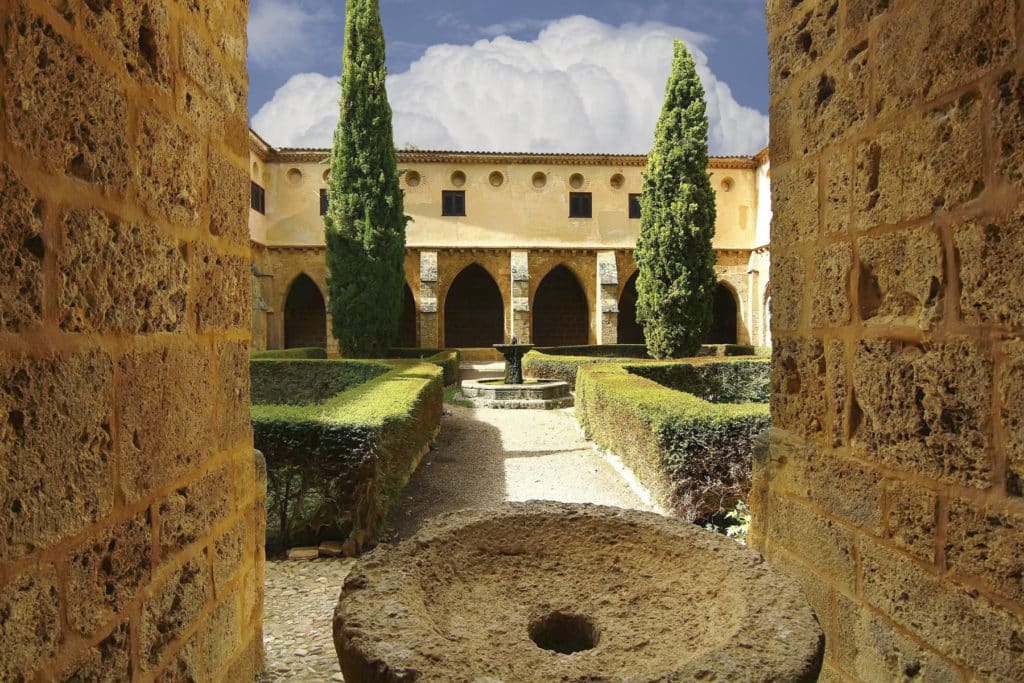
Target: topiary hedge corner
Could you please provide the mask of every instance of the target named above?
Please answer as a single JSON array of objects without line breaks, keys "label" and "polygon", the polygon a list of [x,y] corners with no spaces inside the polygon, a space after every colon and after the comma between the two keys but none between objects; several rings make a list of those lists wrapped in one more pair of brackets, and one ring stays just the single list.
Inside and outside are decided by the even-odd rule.
[{"label": "topiary hedge corner", "polygon": [[456,349],[437,349],[397,348],[390,350],[388,357],[398,359],[421,359],[438,365],[444,369],[444,382],[446,387],[457,385],[460,379],[461,353]]},{"label": "topiary hedge corner", "polygon": [[762,397],[767,397],[768,359],[732,361],[700,361],[640,364],[592,364],[580,366],[576,390],[576,415],[586,435],[601,447],[618,455],[664,508],[691,522],[732,509],[736,501],[745,497],[750,488],[752,444],[754,437],[770,427],[769,407]]},{"label": "topiary hedge corner", "polygon": [[[343,541],[347,554],[355,554],[376,542],[389,513],[439,429],[443,397],[443,370],[438,365],[413,361],[366,361],[332,360],[271,361],[257,360],[251,362],[255,446],[266,456],[268,475],[267,550],[273,554],[298,545],[315,545],[326,540]],[[311,380],[314,386],[302,388]]]}]

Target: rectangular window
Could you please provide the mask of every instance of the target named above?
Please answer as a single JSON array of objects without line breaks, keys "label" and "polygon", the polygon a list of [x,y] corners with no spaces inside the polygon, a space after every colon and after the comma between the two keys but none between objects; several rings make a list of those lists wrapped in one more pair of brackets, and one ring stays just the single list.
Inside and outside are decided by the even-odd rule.
[{"label": "rectangular window", "polygon": [[262,214],[266,214],[266,208],[265,189],[256,183],[251,181],[251,208]]},{"label": "rectangular window", "polygon": [[570,218],[592,218],[592,193],[570,193]]},{"label": "rectangular window", "polygon": [[641,219],[641,206],[640,202],[641,196],[640,194],[629,194],[629,219]]},{"label": "rectangular window", "polygon": [[328,211],[329,203],[328,197],[326,189],[320,189],[320,216],[326,216]]},{"label": "rectangular window", "polygon": [[443,191],[442,196],[442,216],[466,216],[466,204],[465,191]]}]

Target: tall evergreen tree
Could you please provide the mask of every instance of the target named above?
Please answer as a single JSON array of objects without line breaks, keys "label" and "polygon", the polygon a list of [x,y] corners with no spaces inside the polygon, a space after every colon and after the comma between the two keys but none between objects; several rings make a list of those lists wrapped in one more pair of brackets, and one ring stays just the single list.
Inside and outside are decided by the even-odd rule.
[{"label": "tall evergreen tree", "polygon": [[396,338],[403,302],[406,219],[393,141],[392,116],[386,90],[385,43],[377,0],[347,0],[347,6],[340,118],[334,136],[328,190],[329,205],[325,221],[326,231],[329,303],[334,334],[345,357],[383,357]]},{"label": "tall evergreen tree", "polygon": [[683,41],[675,41],[673,69],[668,82],[665,101],[644,175],[641,230],[635,256],[639,268],[637,317],[645,332],[649,353],[656,358],[675,358],[691,356],[697,352],[711,323],[712,299],[717,284],[714,269],[716,257],[712,248],[716,217],[715,198],[708,171],[708,124],[704,91],[691,56]]}]

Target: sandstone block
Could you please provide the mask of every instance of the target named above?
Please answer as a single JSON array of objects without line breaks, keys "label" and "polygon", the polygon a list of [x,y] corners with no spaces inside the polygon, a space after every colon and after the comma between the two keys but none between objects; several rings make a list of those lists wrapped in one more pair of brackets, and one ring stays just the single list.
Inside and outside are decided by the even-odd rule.
[{"label": "sandstone block", "polygon": [[782,246],[816,239],[818,232],[818,171],[810,165],[791,164],[773,169],[771,188],[774,213],[771,232],[773,246]]},{"label": "sandstone block", "polygon": [[902,191],[902,170],[900,166],[903,154],[896,132],[888,131],[880,134],[873,140],[862,143],[855,149],[854,188],[854,198],[855,224],[858,230],[868,230],[879,225],[890,225],[899,222],[901,213]]},{"label": "sandstone block", "polygon": [[992,110],[995,143],[999,152],[997,163],[998,172],[1015,183],[1019,191],[1024,191],[1024,149],[1018,142],[1024,138],[1024,73],[1011,71],[1002,75],[998,83],[997,98]]},{"label": "sandstone block", "polygon": [[859,545],[863,577],[863,593],[868,601],[888,616],[949,657],[973,669],[979,677],[1002,680],[1019,680],[1024,678],[1024,662],[1019,655],[1024,623],[1020,618],[1002,610],[984,598],[940,579],[920,567],[903,554],[883,547],[863,537]]},{"label": "sandstone block", "polygon": [[152,215],[184,228],[191,228],[197,225],[202,204],[207,201],[206,156],[200,140],[175,122],[154,111],[142,111],[139,116],[137,149],[135,163],[139,199]]},{"label": "sandstone block", "polygon": [[925,563],[932,563],[935,559],[935,535],[938,522],[938,511],[939,499],[936,493],[915,483],[900,481],[890,481],[887,487],[887,493],[889,513],[887,524],[887,534],[897,544]]},{"label": "sandstone block", "polygon": [[181,637],[201,613],[203,608],[212,597],[209,568],[205,555],[200,553],[171,574],[162,585],[155,587],[143,605],[141,626],[139,635],[141,662],[143,670],[152,670],[157,666],[167,646]]},{"label": "sandstone block", "polygon": [[0,162],[0,194],[4,199],[4,210],[0,214],[0,333],[16,333],[38,323],[41,315],[43,282],[42,271],[46,245],[42,236],[42,204],[19,180],[7,164]]},{"label": "sandstone block", "polygon": [[252,431],[250,412],[249,350],[247,342],[225,342],[217,346],[217,359],[219,378],[218,433],[221,450],[231,448],[242,442],[251,443]]},{"label": "sandstone block", "polygon": [[[936,479],[984,488],[988,486],[991,468],[987,451],[990,439],[991,410],[989,397],[992,385],[992,364],[987,354],[969,340],[957,340],[923,347],[886,340],[865,340],[860,343],[855,356],[854,391],[857,403],[852,418],[853,446],[863,457]],[[957,368],[956,374],[950,374],[950,368]]]},{"label": "sandstone block", "polygon": [[246,88],[245,83],[238,83],[232,74],[222,68],[213,48],[193,27],[187,26],[182,30],[181,66],[184,73],[199,85],[229,113],[235,113],[246,106],[245,92]]},{"label": "sandstone block", "polygon": [[171,81],[171,62],[169,45],[170,25],[167,9],[162,0],[114,0],[103,3],[85,2],[81,12],[79,25],[100,45],[104,52],[122,64],[127,75],[144,83],[154,84],[165,90],[169,89]]},{"label": "sandstone block", "polygon": [[160,683],[193,683],[203,680],[204,670],[199,643],[199,634],[196,634],[179,650],[170,663],[155,679]]},{"label": "sandstone block", "polygon": [[827,400],[825,386],[826,362],[824,348],[820,341],[812,339],[796,339],[776,338],[773,350],[773,359],[771,373],[771,412],[774,426],[805,436],[820,435],[824,429]]},{"label": "sandstone block", "polygon": [[229,530],[216,539],[213,545],[214,576],[218,587],[225,585],[237,571],[253,546],[254,533],[248,524],[248,515],[243,515],[239,521]]},{"label": "sandstone block", "polygon": [[786,254],[773,252],[771,256],[772,294],[770,303],[771,313],[771,323],[773,331],[794,331],[799,325],[801,316],[802,296],[806,275],[806,267],[800,253]]},{"label": "sandstone block", "polygon": [[817,328],[824,328],[842,326],[850,322],[851,316],[851,308],[849,292],[851,274],[853,263],[853,252],[850,243],[838,243],[825,248],[818,253],[814,260],[810,285],[813,296],[811,311],[811,326]]},{"label": "sandstone block", "polygon": [[13,560],[50,546],[108,514],[113,505],[112,446],[110,431],[110,400],[112,389],[113,368],[110,359],[101,352],[37,359],[0,354],[0,473],[0,562]]},{"label": "sandstone block", "polygon": [[1011,215],[991,219],[968,221],[956,229],[954,240],[958,256],[961,287],[960,307],[964,319],[973,323],[990,323],[1011,327],[1024,326],[1024,210]]},{"label": "sandstone block", "polygon": [[1024,496],[1024,340],[1006,343],[1002,348],[1006,359],[999,385],[1002,406],[1001,413],[1002,424],[1005,435],[1005,445],[1008,464],[1007,479],[1007,494],[1018,497]]},{"label": "sandstone block", "polygon": [[826,636],[826,645],[829,646],[831,625],[833,617],[832,601],[835,591],[829,584],[811,570],[803,563],[794,558],[790,553],[773,544],[769,544],[764,554],[768,562],[799,583]]},{"label": "sandstone block", "polygon": [[131,681],[132,668],[131,659],[130,628],[127,622],[115,628],[113,632],[94,647],[88,649],[61,673],[60,680],[77,682],[94,681]]},{"label": "sandstone block", "polygon": [[138,590],[149,582],[152,544],[149,514],[145,512],[107,529],[87,540],[68,556],[68,624],[85,638],[92,636],[98,628],[110,622],[116,615],[120,614],[135,597]]},{"label": "sandstone block", "polygon": [[161,557],[170,558],[177,552],[203,537],[218,523],[229,516],[233,508],[235,498],[230,465],[206,474],[190,484],[174,492],[160,502],[158,508]]},{"label": "sandstone block", "polygon": [[892,0],[847,0],[847,26],[854,30],[862,29],[865,25],[876,17],[890,9],[893,4]]},{"label": "sandstone block", "polygon": [[869,50],[867,40],[852,48],[842,57],[808,80],[799,90],[796,97],[799,104],[794,113],[798,129],[802,134],[800,149],[804,155],[814,154],[825,146],[846,137],[862,128],[868,117]]},{"label": "sandstone block", "polygon": [[228,662],[239,647],[242,632],[239,593],[236,589],[230,593],[212,612],[205,626],[205,636],[203,640],[203,660],[208,680],[217,680],[217,674]]},{"label": "sandstone block", "polygon": [[40,660],[48,658],[54,654],[61,638],[59,604],[59,596],[56,573],[51,565],[35,566],[13,578],[0,588],[0,668],[0,681],[21,681],[30,680]]},{"label": "sandstone block", "polygon": [[[793,154],[792,123],[792,105],[789,99],[783,98],[772,102],[772,115],[769,121],[769,136],[771,141],[772,167],[780,167],[790,161]],[[773,82],[771,89],[773,95],[780,91]]]},{"label": "sandstone block", "polygon": [[925,3],[901,12],[894,11],[879,33],[874,48],[877,70],[875,91],[877,95],[876,111],[881,115],[897,114],[918,100],[929,101],[976,78],[988,70],[1005,63],[1015,53],[1016,41],[1013,31],[1014,0],[953,0],[948,2]]},{"label": "sandstone block", "polygon": [[95,210],[72,210],[64,216],[62,223],[66,247],[59,256],[59,309],[61,328],[69,332],[115,332],[129,334],[147,334],[177,331],[186,321],[185,313],[188,294],[188,265],[177,240],[163,235],[152,225],[125,222]]},{"label": "sandstone block", "polygon": [[938,233],[932,227],[922,227],[876,237],[861,238],[858,242],[860,269],[858,276],[858,302],[861,320],[878,325],[906,325],[928,330],[942,318],[945,283],[943,248]]},{"label": "sandstone block", "polygon": [[243,648],[241,656],[233,662],[226,675],[224,680],[233,681],[245,681],[254,680],[264,670],[264,651],[262,633],[258,633],[250,639]]},{"label": "sandstone block", "polygon": [[820,61],[825,61],[839,43],[839,0],[832,0],[803,7],[803,14],[796,23],[784,29],[771,40],[770,52],[772,56],[770,79],[780,88],[785,88],[792,77],[812,67]]},{"label": "sandstone block", "polygon": [[249,185],[249,174],[243,169],[238,167],[212,148],[210,152],[209,185],[209,193],[211,212],[209,229],[211,234],[221,238],[231,245],[246,246],[250,240],[247,219],[248,213],[245,201]]},{"label": "sandstone block", "polygon": [[846,374],[846,348],[844,343],[838,340],[834,340],[828,343],[826,351],[826,381],[828,405],[828,415],[832,445],[838,447],[846,443],[848,396],[848,384]]},{"label": "sandstone block", "polygon": [[187,347],[126,354],[120,361],[122,379],[117,399],[121,418],[120,440],[121,464],[121,486],[130,501],[138,500],[153,490],[169,483],[194,469],[208,456],[212,442],[213,388],[212,365],[207,348]]},{"label": "sandstone block", "polygon": [[831,151],[825,158],[825,203],[823,207],[822,228],[822,233],[828,235],[846,232],[850,227],[851,194],[854,185],[852,171],[852,165],[849,152],[844,149]]},{"label": "sandstone block", "polygon": [[295,548],[292,548],[287,551],[287,560],[299,560],[301,561],[317,559],[319,556],[319,549],[316,547],[299,547]]},{"label": "sandstone block", "polygon": [[[218,102],[209,96],[199,87],[190,81],[183,79],[177,81],[175,99],[177,113],[185,120],[191,122],[197,130],[213,139],[227,142],[228,124],[229,116]],[[210,196],[210,202],[233,200],[230,195],[218,196],[211,191]],[[211,168],[211,185],[214,172]],[[211,152],[211,156],[215,156],[215,152]],[[249,195],[243,194],[242,199]],[[234,145],[229,145],[233,150]],[[235,197],[234,202],[239,198]]]},{"label": "sandstone block", "polygon": [[206,243],[194,243],[193,248],[192,265],[196,290],[196,317],[199,330],[204,331],[223,329],[248,329],[250,324],[252,291],[249,260],[244,257],[224,255]]},{"label": "sandstone block", "polygon": [[990,590],[1018,603],[1024,600],[1024,515],[982,507],[962,499],[953,499],[950,504],[946,557],[950,570],[961,575],[972,575],[981,579]]},{"label": "sandstone block", "polygon": [[127,154],[127,99],[106,74],[69,44],[44,20],[30,13],[24,0],[12,3],[10,39],[3,47],[5,63],[19,66],[9,73],[5,87],[7,133],[12,144],[49,173],[70,176],[98,185],[117,194],[123,194],[133,173]]}]

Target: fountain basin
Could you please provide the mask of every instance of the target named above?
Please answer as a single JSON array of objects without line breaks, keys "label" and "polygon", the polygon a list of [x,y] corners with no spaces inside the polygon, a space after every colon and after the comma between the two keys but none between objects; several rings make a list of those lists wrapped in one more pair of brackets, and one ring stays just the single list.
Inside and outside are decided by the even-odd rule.
[{"label": "fountain basin", "polygon": [[415,537],[396,546],[380,546],[358,562],[346,582],[334,615],[334,638],[342,672],[349,683],[422,680],[467,681],[641,681],[664,680],[746,681],[816,681],[820,670],[825,638],[798,584],[765,563],[759,554],[695,526],[645,513],[597,506],[534,502],[444,515],[427,524]]},{"label": "fountain basin", "polygon": [[502,379],[464,380],[461,385],[461,393],[477,407],[511,409],[555,409],[573,407],[574,401],[568,383],[559,380],[537,379],[527,379],[524,384],[507,384]]}]

